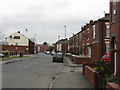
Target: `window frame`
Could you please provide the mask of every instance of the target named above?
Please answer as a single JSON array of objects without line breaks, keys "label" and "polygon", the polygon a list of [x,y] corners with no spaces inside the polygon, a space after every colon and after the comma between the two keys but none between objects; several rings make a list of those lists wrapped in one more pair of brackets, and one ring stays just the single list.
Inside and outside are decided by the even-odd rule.
[{"label": "window frame", "polygon": [[[110,28],[110,24],[107,23],[106,25],[106,31],[105,37],[108,38],[110,38]],[[107,27],[108,26],[109,24],[109,27]]]}]

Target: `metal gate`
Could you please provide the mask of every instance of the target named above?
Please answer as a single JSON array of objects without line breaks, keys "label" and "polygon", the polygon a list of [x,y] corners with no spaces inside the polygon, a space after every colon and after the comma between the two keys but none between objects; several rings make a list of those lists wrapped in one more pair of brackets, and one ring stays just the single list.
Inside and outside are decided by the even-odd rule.
[{"label": "metal gate", "polygon": [[97,79],[96,82],[96,87],[97,89],[95,90],[106,90],[106,86],[107,80],[101,76],[97,73],[96,78]]}]

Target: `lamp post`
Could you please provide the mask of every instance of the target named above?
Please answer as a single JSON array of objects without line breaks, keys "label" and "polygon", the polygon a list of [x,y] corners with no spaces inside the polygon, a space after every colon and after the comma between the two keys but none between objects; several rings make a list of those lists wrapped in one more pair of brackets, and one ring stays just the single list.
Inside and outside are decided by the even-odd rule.
[{"label": "lamp post", "polygon": [[58,35],[58,39],[57,48],[57,52],[59,52],[60,46],[59,45],[60,35]]},{"label": "lamp post", "polygon": [[60,39],[60,35],[58,35],[58,42]]},{"label": "lamp post", "polygon": [[65,28],[65,40],[66,38],[66,26],[64,26]]},{"label": "lamp post", "polygon": [[[65,54],[67,50],[67,43],[65,41],[65,52],[64,50]],[[66,38],[66,26],[64,26],[65,28],[65,40]]]}]

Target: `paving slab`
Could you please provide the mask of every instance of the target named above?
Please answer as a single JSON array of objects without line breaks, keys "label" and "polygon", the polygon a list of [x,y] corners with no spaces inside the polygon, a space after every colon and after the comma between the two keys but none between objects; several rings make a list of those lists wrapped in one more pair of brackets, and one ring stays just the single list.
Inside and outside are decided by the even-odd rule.
[{"label": "paving slab", "polygon": [[53,88],[92,88],[91,84],[89,82],[82,74],[82,68],[77,68],[79,67],[75,68],[71,67],[66,67],[59,75],[54,84],[53,83]]}]

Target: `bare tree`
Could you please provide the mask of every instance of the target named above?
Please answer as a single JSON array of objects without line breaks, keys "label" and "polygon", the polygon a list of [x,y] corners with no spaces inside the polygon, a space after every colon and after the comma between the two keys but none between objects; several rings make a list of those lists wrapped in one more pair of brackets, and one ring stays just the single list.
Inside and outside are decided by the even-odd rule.
[{"label": "bare tree", "polygon": [[4,39],[5,35],[3,33],[1,29],[0,32],[0,42],[4,41]]}]

